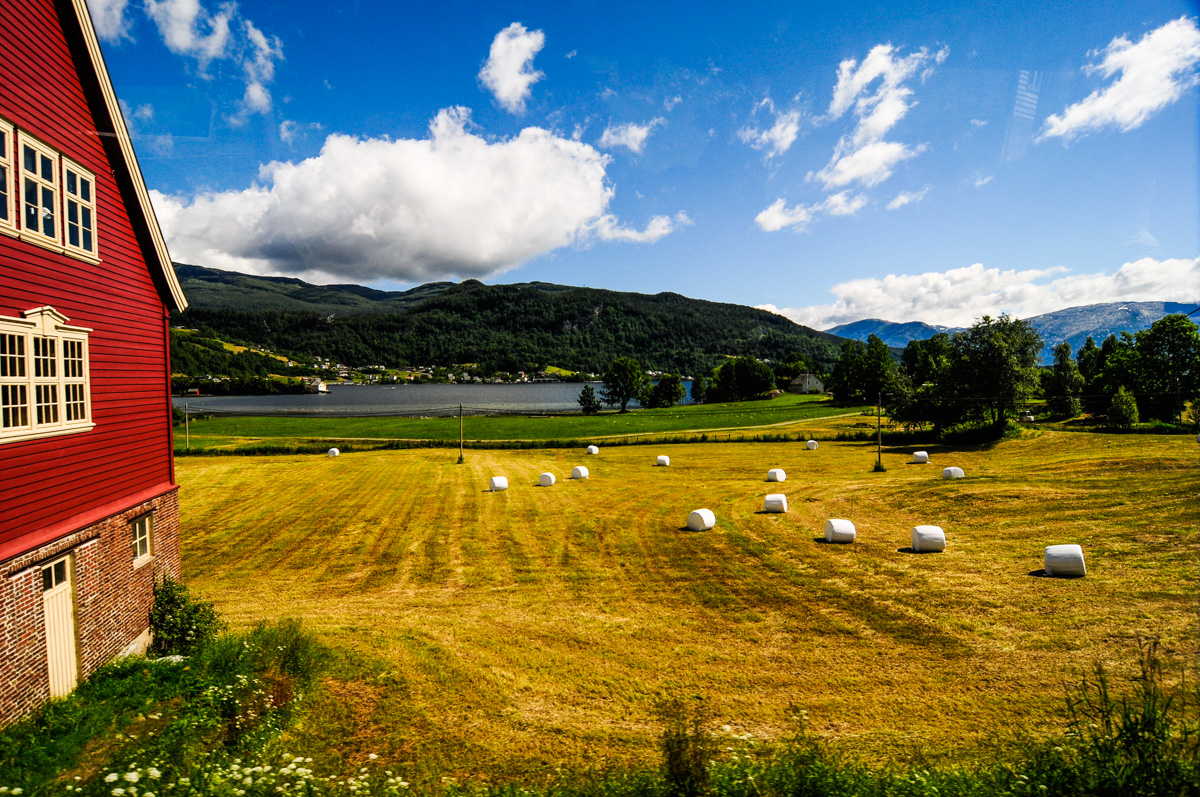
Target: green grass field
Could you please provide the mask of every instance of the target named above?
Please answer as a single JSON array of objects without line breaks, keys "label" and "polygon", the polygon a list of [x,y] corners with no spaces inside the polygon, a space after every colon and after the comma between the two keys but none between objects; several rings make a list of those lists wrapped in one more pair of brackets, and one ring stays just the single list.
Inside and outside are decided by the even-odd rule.
[{"label": "green grass field", "polygon": [[[785,394],[772,400],[692,406],[652,410],[643,409],[623,414],[608,412],[589,417],[578,413],[542,416],[468,416],[464,421],[464,435],[467,441],[590,439],[601,441],[618,437],[710,431],[730,435],[801,428],[807,422],[828,417],[860,414],[865,408],[836,407],[824,397]],[[191,422],[186,441],[183,429],[176,429],[176,451],[232,450],[266,444],[293,446],[347,442],[365,445],[396,440],[458,441],[458,418],[367,417],[347,418],[313,417],[217,417]]]},{"label": "green grass field", "polygon": [[[298,617],[352,661],[328,680],[290,742],[356,764],[371,751],[415,769],[492,777],[552,770],[559,763],[579,768],[657,761],[655,703],[663,694],[706,695],[719,723],[764,738],[786,734],[796,709],[807,709],[810,728],[839,747],[875,759],[970,757],[1024,729],[1034,734],[1062,730],[1063,690],[1099,661],[1126,675],[1135,664],[1138,638],[1157,638],[1175,675],[1196,651],[1198,446],[1192,438],[1042,432],[963,452],[930,447],[931,465],[909,465],[911,450],[884,450],[885,473],[872,473],[873,445],[824,441],[815,453],[798,444],[744,443],[609,448],[589,457],[581,450],[475,451],[459,466],[455,450],[385,451],[343,455],[179,459],[184,578],[238,628],[271,618]],[[1081,543],[1090,573],[1081,580],[1038,578],[1045,544]],[[942,554],[908,554],[910,528],[923,522],[944,526],[950,544]],[[844,547],[819,542],[826,518],[852,518],[859,540]],[[688,512],[703,505],[717,513],[717,528],[700,534],[683,529]],[[778,491],[789,496],[787,515],[761,515],[763,496]],[[860,419],[813,421],[818,440]],[[963,466],[969,478],[952,482],[939,478],[945,465]],[[491,475],[507,475],[507,492],[486,492]],[[588,481],[566,480],[574,464],[591,468]],[[542,470],[560,477],[553,488],[535,487]],[[781,485],[764,481],[771,466],[788,471]],[[671,455],[671,468],[653,467],[659,453]]]}]

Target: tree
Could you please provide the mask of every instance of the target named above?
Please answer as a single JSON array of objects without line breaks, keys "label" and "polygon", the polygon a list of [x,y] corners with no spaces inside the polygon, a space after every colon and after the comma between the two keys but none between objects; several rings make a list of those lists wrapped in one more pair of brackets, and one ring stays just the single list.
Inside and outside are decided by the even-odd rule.
[{"label": "tree", "polygon": [[1045,396],[1051,413],[1058,416],[1074,417],[1080,414],[1082,407],[1080,397],[1084,384],[1084,379],[1075,360],[1071,359],[1071,344],[1064,341],[1053,349],[1054,363],[1048,374],[1045,386]]},{"label": "tree", "polygon": [[707,397],[709,382],[707,378],[703,376],[694,378],[691,385],[690,394],[691,398],[694,403],[705,403]]},{"label": "tree", "polygon": [[1033,394],[1038,385],[1038,359],[1044,343],[1027,321],[1012,318],[1005,314],[996,319],[986,315],[965,331],[955,333],[951,340],[946,392],[962,406],[970,409],[970,415],[987,419],[996,427],[1003,426],[1010,411]]},{"label": "tree", "polygon": [[861,341],[847,340],[842,345],[841,351],[826,386],[839,403],[851,403],[863,401],[863,387],[866,364],[866,347]]},{"label": "tree", "polygon": [[1104,367],[1104,358],[1101,347],[1097,346],[1092,336],[1088,336],[1083,345],[1075,356],[1079,372],[1083,380],[1082,395],[1083,408],[1090,413],[1097,414],[1103,413],[1106,407],[1104,401],[1108,398],[1101,393],[1100,380]]},{"label": "tree", "polygon": [[774,388],[775,383],[774,374],[768,365],[753,357],[746,356],[728,360],[716,369],[708,394],[709,400],[720,401],[738,401],[752,399]]},{"label": "tree", "polygon": [[1135,337],[1136,364],[1134,369],[1136,382],[1127,386],[1134,388],[1138,394],[1140,416],[1171,422],[1181,418],[1187,400],[1200,392],[1200,332],[1195,324],[1182,314],[1167,315],[1154,322],[1149,329],[1137,333]]},{"label": "tree", "polygon": [[864,398],[867,402],[876,401],[881,394],[891,392],[896,385],[898,373],[896,365],[887,346],[878,336],[871,334],[868,339],[863,365],[863,381],[861,389]]},{"label": "tree", "polygon": [[585,385],[580,394],[577,400],[581,408],[582,414],[587,415],[595,415],[601,410],[601,402],[596,396],[594,391],[591,385]]},{"label": "tree", "polygon": [[642,395],[648,382],[646,376],[637,360],[629,357],[620,357],[613,360],[602,375],[603,386],[600,395],[604,403],[612,406],[619,405],[621,414],[627,412],[627,404]]},{"label": "tree", "polygon": [[908,377],[914,388],[918,389],[927,383],[937,383],[944,375],[947,370],[951,339],[950,335],[940,331],[927,340],[914,340],[909,342],[902,353],[901,362],[901,369]]},{"label": "tree", "polygon": [[1117,391],[1113,398],[1108,411],[1108,419],[1110,423],[1118,428],[1127,430],[1140,421],[1136,399],[1122,386]]},{"label": "tree", "polygon": [[647,389],[644,398],[640,401],[646,408],[669,408],[674,404],[682,401],[686,394],[680,375],[664,374],[657,383]]}]

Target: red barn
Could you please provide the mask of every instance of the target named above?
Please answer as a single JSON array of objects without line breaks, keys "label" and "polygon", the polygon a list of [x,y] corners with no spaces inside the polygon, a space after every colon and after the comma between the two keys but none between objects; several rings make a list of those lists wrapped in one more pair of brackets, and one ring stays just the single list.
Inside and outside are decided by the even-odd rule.
[{"label": "red barn", "polygon": [[15,720],[50,697],[62,695],[115,655],[145,647],[153,580],[180,572],[177,490],[173,471],[167,312],[186,306],[146,189],[84,0],[9,0],[0,5],[0,52],[5,53],[0,108],[0,726]]}]

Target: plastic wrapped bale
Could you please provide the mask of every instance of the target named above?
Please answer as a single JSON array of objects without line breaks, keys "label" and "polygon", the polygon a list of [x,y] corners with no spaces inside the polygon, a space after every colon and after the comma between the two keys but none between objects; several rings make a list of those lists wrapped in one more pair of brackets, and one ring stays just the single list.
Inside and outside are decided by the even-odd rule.
[{"label": "plastic wrapped bale", "polygon": [[786,481],[786,474],[784,470],[776,468],[774,469],[770,469],[767,474],[767,482],[782,482]]},{"label": "plastic wrapped bale", "polygon": [[1081,546],[1076,544],[1061,544],[1046,546],[1044,565],[1046,573],[1051,576],[1068,577],[1081,577],[1086,575],[1086,568]]},{"label": "plastic wrapped bale", "polygon": [[856,537],[856,529],[854,525],[851,521],[844,519],[828,519],[825,524],[825,540],[829,543],[852,543]]},{"label": "plastic wrapped bale", "polygon": [[786,513],[788,510],[787,497],[783,494],[769,494],[764,498],[763,512],[770,513]]},{"label": "plastic wrapped bale", "polygon": [[598,455],[599,451],[598,447],[594,445],[589,445],[586,450],[587,455]]},{"label": "plastic wrapped bale", "polygon": [[956,467],[948,467],[943,469],[942,476],[943,479],[960,479],[965,478],[965,474],[962,468]]},{"label": "plastic wrapped bale", "polygon": [[336,457],[340,455],[339,449],[335,448],[330,448],[327,453],[327,457]]},{"label": "plastic wrapped bale", "polygon": [[549,472],[545,472],[540,475],[539,480],[539,486],[544,487],[553,486],[556,482],[556,478],[554,474]]},{"label": "plastic wrapped bale", "polygon": [[574,466],[571,472],[571,479],[588,479],[590,474],[588,468],[584,466]]},{"label": "plastic wrapped bale", "polygon": [[506,477],[500,476],[495,476],[490,478],[490,490],[493,492],[507,490],[509,485]]},{"label": "plastic wrapped bale", "polygon": [[925,451],[915,451],[913,454],[912,464],[927,464],[929,461],[929,454]]},{"label": "plastic wrapped bale", "polygon": [[813,440],[808,440],[806,444],[807,450],[814,451],[818,449],[818,445],[817,441]]},{"label": "plastic wrapped bale", "polygon": [[911,546],[914,552],[920,553],[945,551],[946,543],[945,531],[940,527],[931,525],[918,525],[913,528],[911,534]]},{"label": "plastic wrapped bale", "polygon": [[670,457],[666,455],[658,455],[657,458],[656,465],[659,466],[666,467],[670,465]]},{"label": "plastic wrapped bale", "polygon": [[703,508],[692,511],[688,516],[687,521],[687,525],[690,530],[697,531],[702,531],[712,529],[715,525],[716,520],[713,512],[706,508]]}]

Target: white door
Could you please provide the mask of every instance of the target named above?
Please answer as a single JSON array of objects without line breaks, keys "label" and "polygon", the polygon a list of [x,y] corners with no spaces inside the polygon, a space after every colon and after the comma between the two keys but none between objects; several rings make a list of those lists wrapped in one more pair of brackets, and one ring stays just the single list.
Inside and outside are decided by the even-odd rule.
[{"label": "white door", "polygon": [[77,684],[78,669],[74,611],[74,598],[71,580],[71,565],[69,555],[42,568],[44,608],[49,676],[50,697],[62,697],[73,691]]}]

